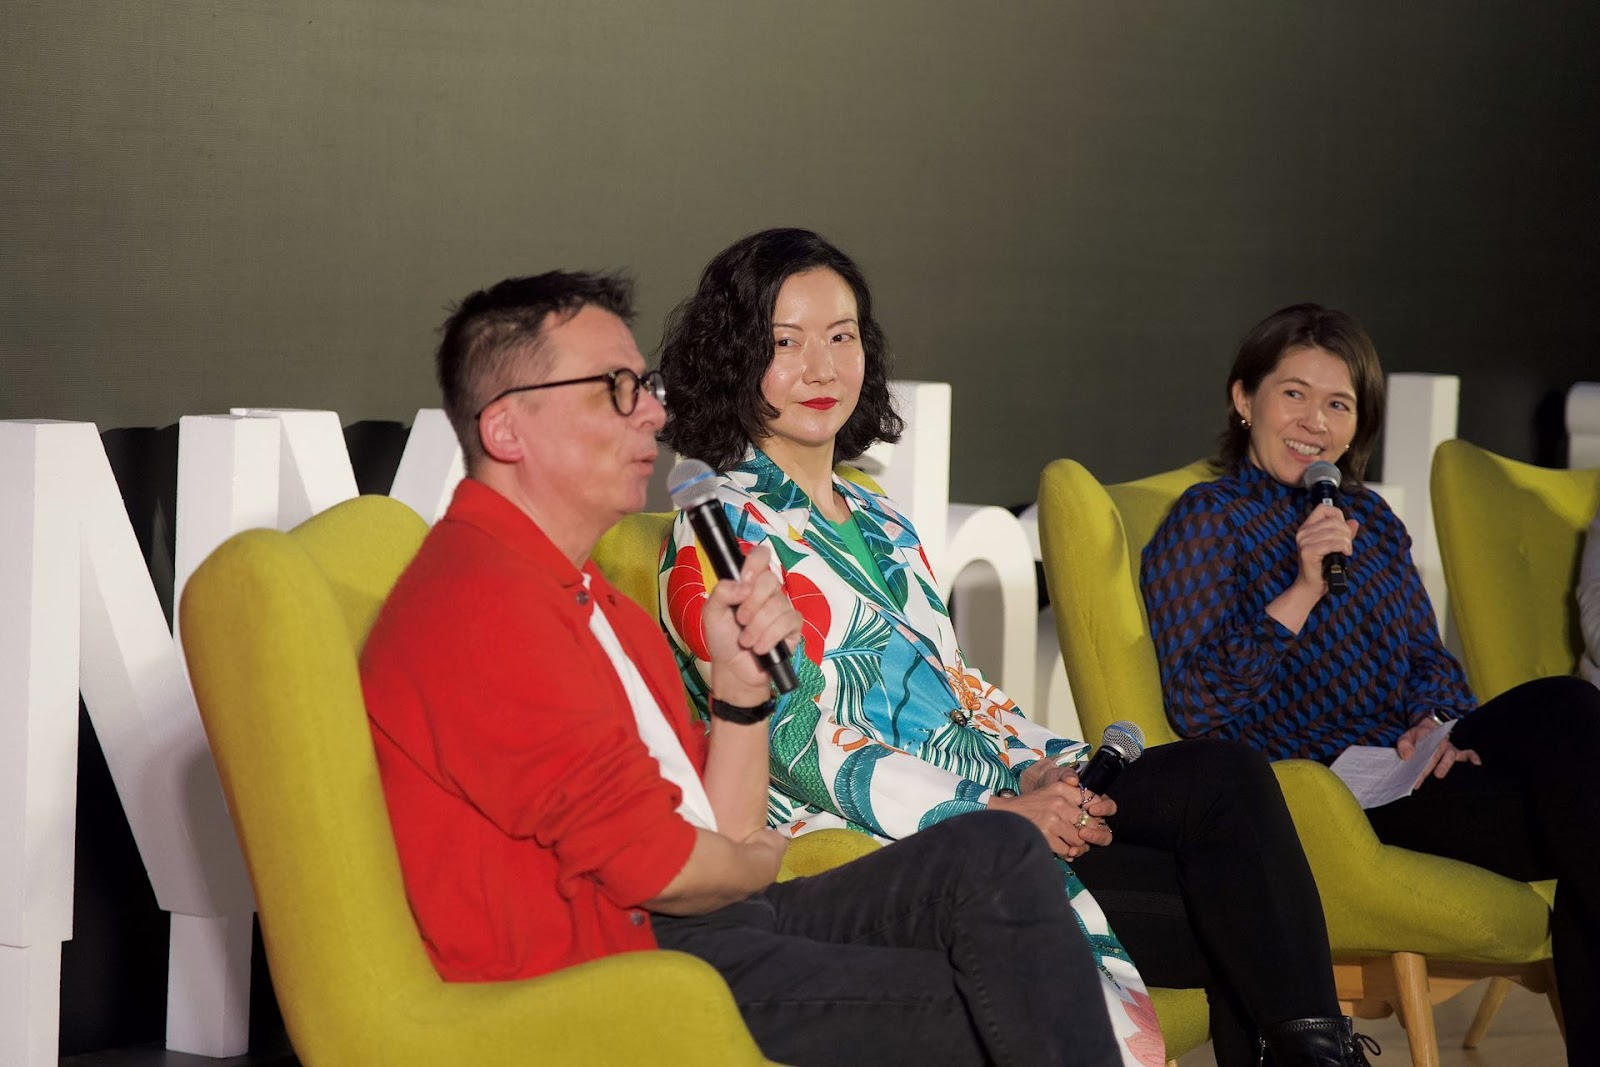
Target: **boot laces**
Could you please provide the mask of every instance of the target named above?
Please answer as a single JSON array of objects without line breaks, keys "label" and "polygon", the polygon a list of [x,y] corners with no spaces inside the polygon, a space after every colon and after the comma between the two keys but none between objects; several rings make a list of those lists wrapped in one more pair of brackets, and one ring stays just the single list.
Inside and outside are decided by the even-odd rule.
[{"label": "boot laces", "polygon": [[1368,1058],[1368,1053],[1372,1056],[1381,1056],[1381,1047],[1377,1041],[1369,1036],[1358,1032],[1352,1032],[1348,1049],[1353,1058],[1351,1067],[1372,1067]]}]

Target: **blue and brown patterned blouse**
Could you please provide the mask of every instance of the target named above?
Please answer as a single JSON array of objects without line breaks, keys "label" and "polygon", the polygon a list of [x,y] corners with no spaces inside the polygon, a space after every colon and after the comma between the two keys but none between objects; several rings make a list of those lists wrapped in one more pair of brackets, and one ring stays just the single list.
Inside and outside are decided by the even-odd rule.
[{"label": "blue and brown patterned blouse", "polygon": [[1294,583],[1299,567],[1295,534],[1314,507],[1307,490],[1284,485],[1246,461],[1225,477],[1192,487],[1181,496],[1142,553],[1141,583],[1160,664],[1168,714],[1181,736],[1241,739],[1276,758],[1305,757],[1328,763],[1350,745],[1392,745],[1411,724],[1436,711],[1449,718],[1464,715],[1476,706],[1461,667],[1440,642],[1434,612],[1410,556],[1410,539],[1402,523],[1375,492],[1364,487],[1344,492],[1342,508],[1360,523],[1348,567],[1349,591],[1322,597],[1297,636],[1266,614],[1266,606]]}]

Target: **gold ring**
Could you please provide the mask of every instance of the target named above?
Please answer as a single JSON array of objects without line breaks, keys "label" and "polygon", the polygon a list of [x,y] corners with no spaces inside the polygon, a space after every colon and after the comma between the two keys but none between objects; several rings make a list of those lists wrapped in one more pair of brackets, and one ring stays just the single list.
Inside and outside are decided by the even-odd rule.
[{"label": "gold ring", "polygon": [[1079,817],[1075,823],[1075,827],[1082,828],[1087,826],[1091,817],[1086,809],[1081,812]]}]

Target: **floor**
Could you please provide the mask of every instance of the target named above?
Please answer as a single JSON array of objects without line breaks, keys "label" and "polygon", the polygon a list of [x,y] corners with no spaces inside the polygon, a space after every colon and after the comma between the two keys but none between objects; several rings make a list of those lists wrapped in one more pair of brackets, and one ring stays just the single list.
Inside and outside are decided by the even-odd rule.
[{"label": "floor", "polygon": [[268,1048],[254,1051],[246,1056],[218,1059],[166,1051],[159,1043],[116,1050],[82,1054],[60,1059],[60,1067],[300,1067],[285,1038]]},{"label": "floor", "polygon": [[[1565,1062],[1565,1049],[1547,1000],[1514,985],[1489,1031],[1476,1050],[1462,1049],[1461,1042],[1476,1010],[1486,982],[1481,982],[1434,1009],[1440,1050],[1440,1067],[1561,1067]],[[1379,1020],[1356,1020],[1356,1029],[1376,1039],[1384,1049],[1382,1057],[1374,1059],[1374,1067],[1406,1067],[1410,1063],[1405,1034],[1393,1016]],[[1216,1067],[1209,1044],[1179,1059],[1179,1067]]]}]

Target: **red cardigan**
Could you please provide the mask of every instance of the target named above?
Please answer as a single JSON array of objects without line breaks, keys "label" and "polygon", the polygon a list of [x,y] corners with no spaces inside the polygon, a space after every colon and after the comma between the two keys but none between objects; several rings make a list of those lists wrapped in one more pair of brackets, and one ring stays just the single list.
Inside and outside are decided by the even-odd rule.
[{"label": "red cardigan", "polygon": [[[381,610],[362,655],[362,679],[377,759],[411,907],[434,966],[446,980],[505,980],[531,976],[617,952],[656,947],[648,918],[638,906],[661,891],[686,863],[696,832],[676,811],[681,791],[662,777],[640,738],[622,683],[588,626],[591,598],[578,572],[526,515],[494,490],[466,479]],[[662,634],[649,616],[608,584],[591,562],[584,568],[611,624],[675,729],[698,773],[705,771],[706,737],[688,718],[681,679]]]}]

